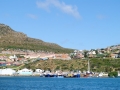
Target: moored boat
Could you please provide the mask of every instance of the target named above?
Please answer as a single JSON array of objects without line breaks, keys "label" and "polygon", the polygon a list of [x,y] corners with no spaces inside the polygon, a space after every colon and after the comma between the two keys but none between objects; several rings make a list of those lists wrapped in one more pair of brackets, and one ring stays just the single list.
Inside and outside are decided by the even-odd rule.
[{"label": "moored boat", "polygon": [[120,72],[118,70],[118,76],[116,77],[120,78]]}]

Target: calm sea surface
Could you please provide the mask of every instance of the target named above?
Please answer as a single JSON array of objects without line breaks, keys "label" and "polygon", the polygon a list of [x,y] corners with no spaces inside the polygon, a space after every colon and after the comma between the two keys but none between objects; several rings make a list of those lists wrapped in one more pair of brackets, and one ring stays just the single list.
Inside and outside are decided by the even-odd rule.
[{"label": "calm sea surface", "polygon": [[49,78],[33,77],[0,77],[0,90],[120,90],[120,78]]}]

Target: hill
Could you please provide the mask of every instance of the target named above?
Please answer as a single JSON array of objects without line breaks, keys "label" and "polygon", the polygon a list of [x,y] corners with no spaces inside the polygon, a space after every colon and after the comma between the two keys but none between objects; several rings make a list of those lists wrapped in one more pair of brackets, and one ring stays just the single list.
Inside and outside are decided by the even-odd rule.
[{"label": "hill", "polygon": [[29,37],[25,34],[24,33],[15,31],[8,26],[4,24],[0,24],[0,48],[9,49],[21,49],[30,50],[37,51],[41,50],[42,51],[46,51],[58,53],[68,53],[73,52],[73,49],[70,49],[64,48],[54,43],[51,43],[45,42],[41,40]]},{"label": "hill", "polygon": [[[85,71],[83,70],[87,71],[88,69],[88,62],[86,58],[85,60],[79,59],[75,59],[73,60],[43,60],[37,61],[33,63],[34,62],[27,64],[25,64],[21,69],[25,68],[25,67],[29,69],[33,69],[33,70],[37,68],[39,68],[44,70],[48,70],[52,71],[57,70],[67,71],[65,70],[70,71],[78,70]],[[90,71],[97,72],[106,72],[119,71],[120,69],[120,64],[119,66],[120,60],[120,59],[106,59],[108,58],[104,59],[92,58],[90,60]]]}]

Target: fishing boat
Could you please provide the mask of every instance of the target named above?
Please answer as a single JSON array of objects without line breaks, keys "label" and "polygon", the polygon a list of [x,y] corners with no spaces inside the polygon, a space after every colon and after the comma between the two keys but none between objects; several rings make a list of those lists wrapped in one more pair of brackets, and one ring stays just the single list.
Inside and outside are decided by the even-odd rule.
[{"label": "fishing boat", "polygon": [[90,70],[90,63],[88,58],[88,70],[85,74],[84,77],[88,77],[88,78],[93,76],[93,74]]}]

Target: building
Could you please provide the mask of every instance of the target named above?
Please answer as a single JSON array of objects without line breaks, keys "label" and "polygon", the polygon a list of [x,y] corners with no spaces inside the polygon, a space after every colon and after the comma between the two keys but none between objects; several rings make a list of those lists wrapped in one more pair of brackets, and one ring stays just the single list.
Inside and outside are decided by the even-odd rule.
[{"label": "building", "polygon": [[15,75],[16,71],[12,69],[8,68],[4,69],[0,69],[0,75],[5,76],[11,76]]},{"label": "building", "polygon": [[14,56],[10,56],[9,59],[12,61],[17,61],[18,59],[16,55],[12,55]]},{"label": "building", "polygon": [[32,76],[33,74],[33,72],[30,68],[30,70],[26,68],[25,68],[21,70],[18,70],[17,74],[20,76]]},{"label": "building", "polygon": [[90,51],[87,53],[89,58],[97,57],[96,56],[96,52],[94,51]]}]

